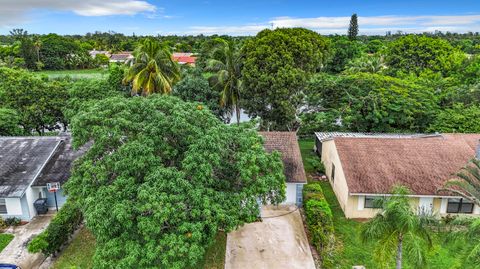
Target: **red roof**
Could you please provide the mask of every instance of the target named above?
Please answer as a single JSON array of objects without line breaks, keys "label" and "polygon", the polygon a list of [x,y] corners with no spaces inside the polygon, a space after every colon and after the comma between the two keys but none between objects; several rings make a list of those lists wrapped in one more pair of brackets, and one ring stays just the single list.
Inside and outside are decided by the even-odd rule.
[{"label": "red roof", "polygon": [[190,56],[178,56],[174,55],[173,58],[176,62],[180,63],[195,64],[196,60],[196,57]]}]

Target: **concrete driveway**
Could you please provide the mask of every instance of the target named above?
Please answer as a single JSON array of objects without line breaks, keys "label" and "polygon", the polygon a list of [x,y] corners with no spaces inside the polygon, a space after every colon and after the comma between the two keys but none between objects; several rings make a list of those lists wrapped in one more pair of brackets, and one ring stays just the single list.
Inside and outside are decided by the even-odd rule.
[{"label": "concrete driveway", "polygon": [[46,228],[50,222],[54,214],[48,215],[38,215],[29,223],[25,225],[12,228],[5,232],[14,234],[14,238],[3,250],[0,254],[0,263],[10,263],[18,265],[23,269],[29,269],[38,268],[45,258],[42,254],[32,254],[28,252],[27,247],[28,242]]},{"label": "concrete driveway", "polygon": [[[299,211],[293,206],[285,206],[277,207],[269,206],[263,208],[262,213],[263,221],[254,223],[247,224],[235,231],[228,234],[227,241],[225,269],[268,269],[273,268],[277,269],[281,268],[296,269],[315,269],[314,261],[312,256]],[[286,214],[294,210],[294,213]]]}]

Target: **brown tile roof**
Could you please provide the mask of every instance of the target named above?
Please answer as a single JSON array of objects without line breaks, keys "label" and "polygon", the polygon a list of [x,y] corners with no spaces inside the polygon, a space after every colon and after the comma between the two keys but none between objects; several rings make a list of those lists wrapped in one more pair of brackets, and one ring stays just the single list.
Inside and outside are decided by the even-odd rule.
[{"label": "brown tile roof", "polygon": [[277,151],[281,154],[284,167],[284,172],[287,178],[287,182],[296,183],[306,183],[306,177],[303,164],[299,146],[298,144],[297,137],[295,132],[260,132],[259,134],[264,137],[264,147],[267,152]]},{"label": "brown tile roof", "polygon": [[335,143],[344,172],[350,193],[367,193],[376,194],[389,193],[394,185],[399,184],[406,186],[416,195],[436,195],[438,189],[442,187],[445,181],[449,179],[472,159],[475,155],[475,149],[479,142],[480,134],[447,134],[439,137],[391,139],[381,138],[352,138],[338,137],[333,139]]}]

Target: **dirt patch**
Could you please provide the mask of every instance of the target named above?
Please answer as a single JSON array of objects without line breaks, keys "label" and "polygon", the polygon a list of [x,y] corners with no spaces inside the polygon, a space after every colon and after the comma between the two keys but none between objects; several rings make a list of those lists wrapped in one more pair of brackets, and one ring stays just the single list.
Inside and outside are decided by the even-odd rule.
[{"label": "dirt patch", "polygon": [[295,207],[284,206],[278,207],[268,206],[263,208],[262,213],[262,222],[259,222],[247,224],[227,236],[227,248],[225,268],[228,269],[246,268],[250,269],[267,268],[316,269],[314,263],[299,211]]}]

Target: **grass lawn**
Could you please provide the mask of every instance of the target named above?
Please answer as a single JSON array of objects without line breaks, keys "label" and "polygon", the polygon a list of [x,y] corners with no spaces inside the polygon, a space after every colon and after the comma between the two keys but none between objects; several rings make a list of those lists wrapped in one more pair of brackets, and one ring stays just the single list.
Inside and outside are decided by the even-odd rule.
[{"label": "grass lawn", "polygon": [[[69,269],[73,268],[78,269],[90,269],[93,265],[92,261],[95,250],[95,240],[91,233],[85,228],[82,229],[77,236],[65,250],[61,253],[59,257],[55,262],[52,268],[55,269]],[[193,268],[216,269],[223,269],[225,261],[226,241],[226,234],[221,232],[215,237],[215,242],[208,248],[204,259],[196,266]]]},{"label": "grass lawn", "polygon": [[72,268],[81,269],[87,269],[92,268],[92,259],[94,254],[95,248],[95,240],[93,236],[86,228],[82,228],[79,233],[74,239],[60,255],[53,265],[52,269],[68,269]]},{"label": "grass lawn", "polygon": [[0,252],[13,240],[14,236],[15,235],[9,234],[8,234],[2,233],[4,234],[0,234]]},{"label": "grass lawn", "polygon": [[[373,242],[362,243],[360,235],[364,223],[353,220],[346,219],[333,191],[329,182],[321,182],[324,194],[332,210],[334,222],[335,232],[337,240],[338,250],[335,257],[337,268],[352,268],[353,265],[363,265],[367,268],[379,268],[372,258],[373,251],[375,246]],[[473,247],[461,239],[455,242],[445,240],[448,235],[444,232],[432,232],[433,246],[427,256],[427,268],[444,269],[467,269],[480,268],[479,264],[474,266],[473,262],[467,262],[466,255],[466,250]],[[314,140],[299,140],[303,160],[311,158]],[[307,173],[311,171],[309,165],[305,163],[305,169]],[[414,268],[405,261],[404,268]],[[405,260],[408,254],[405,254]]]},{"label": "grass lawn", "polygon": [[93,78],[97,79],[99,78],[103,78],[108,75],[108,70],[103,68],[97,68],[95,69],[90,69],[68,70],[50,70],[35,72],[36,74],[49,76],[47,77],[52,78],[60,78],[69,76],[70,77],[74,79],[89,79]]},{"label": "grass lawn", "polygon": [[314,169],[312,165],[309,160],[309,159],[314,158],[318,158],[318,154],[317,156],[315,152],[313,152],[313,148],[315,143],[313,139],[303,139],[299,140],[299,146],[301,151],[302,159],[304,165],[305,171],[307,174],[315,172],[314,171]]}]

